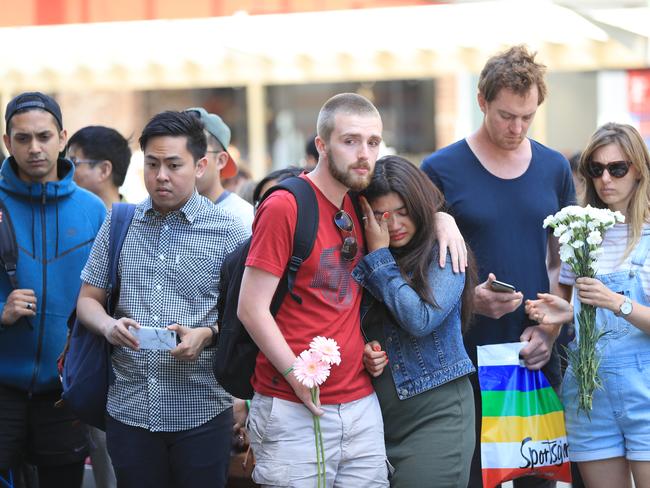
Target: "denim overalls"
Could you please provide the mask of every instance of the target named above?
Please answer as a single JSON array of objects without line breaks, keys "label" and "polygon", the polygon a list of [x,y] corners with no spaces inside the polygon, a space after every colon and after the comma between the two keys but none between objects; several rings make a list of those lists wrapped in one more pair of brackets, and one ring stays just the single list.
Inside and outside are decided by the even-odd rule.
[{"label": "denim overalls", "polygon": [[[645,461],[650,460],[650,336],[607,309],[597,308],[595,323],[607,333],[596,344],[601,360],[599,372],[604,388],[594,391],[591,421],[584,412],[577,413],[577,386],[571,364],[567,370],[562,387],[562,399],[565,409],[565,416],[569,445],[569,454],[572,461],[589,461],[623,456],[630,460]],[[650,305],[643,288],[640,273],[650,250],[650,232],[645,230],[632,255],[631,264],[628,269],[596,276],[600,281],[611,290],[629,297],[635,304]],[[581,307],[574,292],[575,319]],[[576,329],[576,339],[568,346],[576,349],[580,333]]]}]

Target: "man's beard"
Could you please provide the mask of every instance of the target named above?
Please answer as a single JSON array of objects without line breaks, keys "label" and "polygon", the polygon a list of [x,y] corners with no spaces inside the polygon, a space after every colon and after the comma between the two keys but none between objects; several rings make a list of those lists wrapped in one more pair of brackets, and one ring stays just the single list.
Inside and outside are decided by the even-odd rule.
[{"label": "man's beard", "polygon": [[[343,170],[338,167],[330,150],[327,151],[328,165],[330,173],[336,180],[348,188],[353,191],[360,191],[366,188],[370,183],[372,176],[372,172],[369,163],[361,160],[346,169],[348,170]],[[368,173],[365,177],[354,174],[352,170],[358,168],[363,168],[368,169]]]}]

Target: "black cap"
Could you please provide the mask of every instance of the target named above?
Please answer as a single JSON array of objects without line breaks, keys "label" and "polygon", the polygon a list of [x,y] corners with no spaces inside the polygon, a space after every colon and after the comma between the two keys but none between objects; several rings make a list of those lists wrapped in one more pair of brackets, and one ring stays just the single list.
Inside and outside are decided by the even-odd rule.
[{"label": "black cap", "polygon": [[62,119],[62,115],[60,107],[54,99],[40,92],[27,92],[19,95],[12,99],[7,105],[5,113],[5,121],[8,126],[9,121],[16,112],[26,109],[36,108],[44,110],[52,114],[56,120],[60,128],[63,128]]}]

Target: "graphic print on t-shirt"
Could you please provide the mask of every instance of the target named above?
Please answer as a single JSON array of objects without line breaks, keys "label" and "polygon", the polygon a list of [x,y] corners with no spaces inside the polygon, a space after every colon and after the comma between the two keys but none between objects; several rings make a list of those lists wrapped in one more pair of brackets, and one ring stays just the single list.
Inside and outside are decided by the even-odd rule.
[{"label": "graphic print on t-shirt", "polygon": [[345,261],[340,256],[340,246],[323,249],[320,258],[318,268],[310,284],[311,288],[320,290],[322,297],[329,303],[338,307],[350,307],[358,289],[356,282],[352,279],[351,272],[356,260],[350,261]]}]

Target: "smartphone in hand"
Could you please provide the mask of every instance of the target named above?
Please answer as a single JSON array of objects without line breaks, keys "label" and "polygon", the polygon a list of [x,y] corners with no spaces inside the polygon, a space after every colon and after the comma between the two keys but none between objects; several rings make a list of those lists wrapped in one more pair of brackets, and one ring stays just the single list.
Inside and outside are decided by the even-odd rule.
[{"label": "smartphone in hand", "polygon": [[138,340],[140,349],[157,350],[170,350],[175,348],[177,344],[177,338],[176,331],[163,328],[143,326],[139,328],[130,328],[129,330]]},{"label": "smartphone in hand", "polygon": [[490,283],[490,287],[492,291],[499,292],[515,292],[516,288],[512,285],[508,283],[496,280],[495,280]]}]

